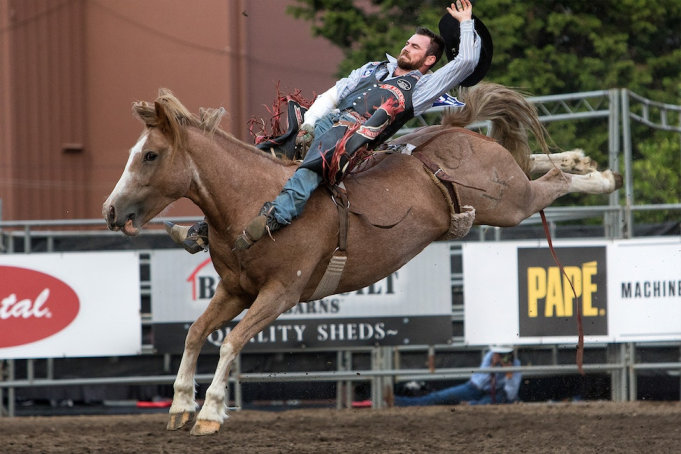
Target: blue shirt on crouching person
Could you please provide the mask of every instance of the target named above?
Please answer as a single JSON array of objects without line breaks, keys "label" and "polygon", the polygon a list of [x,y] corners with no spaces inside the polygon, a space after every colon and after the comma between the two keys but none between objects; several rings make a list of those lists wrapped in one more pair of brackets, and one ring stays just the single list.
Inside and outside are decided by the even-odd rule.
[{"label": "blue shirt on crouching person", "polygon": [[[493,374],[480,372],[474,373],[469,380],[465,383],[440,390],[419,397],[395,396],[395,406],[411,406],[457,404],[464,401],[472,405],[484,405],[494,403],[498,404],[511,403],[517,401],[522,376],[521,372],[505,372],[501,371]],[[490,351],[486,353],[479,368],[520,366],[521,362],[513,356],[514,346],[491,346]],[[492,392],[492,385],[494,381],[494,392]]]}]

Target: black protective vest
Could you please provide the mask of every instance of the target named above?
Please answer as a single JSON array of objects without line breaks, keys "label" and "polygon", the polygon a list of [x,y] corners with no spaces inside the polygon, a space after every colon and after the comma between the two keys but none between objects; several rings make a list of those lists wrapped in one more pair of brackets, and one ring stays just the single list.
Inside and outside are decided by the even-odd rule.
[{"label": "black protective vest", "polygon": [[386,141],[393,135],[407,122],[414,117],[412,94],[419,79],[413,75],[405,75],[386,81],[379,81],[376,77],[376,70],[387,62],[374,63],[373,68],[368,68],[360,82],[353,91],[346,96],[338,105],[340,111],[352,110],[367,118],[375,113],[382,103],[391,97],[397,100],[403,109],[377,138],[372,143],[373,147]]},{"label": "black protective vest", "polygon": [[[412,93],[419,78],[412,75],[401,76],[387,81],[379,81],[375,75],[376,69],[386,62],[377,62],[367,69],[355,89],[344,98],[337,107],[341,111],[352,111],[367,119],[359,130],[355,131],[345,142],[344,156],[340,158],[342,162],[337,169],[329,165],[336,151],[336,144],[345,137],[348,127],[339,122],[322,135],[314,139],[301,167],[312,170],[323,176],[327,182],[334,183],[341,180],[347,170],[346,165],[357,150],[364,146],[371,150],[386,141],[413,117]],[[371,128],[381,129],[390,118],[385,110],[378,107],[390,99],[396,100],[401,112],[394,114],[394,118],[374,136],[370,133]]]}]

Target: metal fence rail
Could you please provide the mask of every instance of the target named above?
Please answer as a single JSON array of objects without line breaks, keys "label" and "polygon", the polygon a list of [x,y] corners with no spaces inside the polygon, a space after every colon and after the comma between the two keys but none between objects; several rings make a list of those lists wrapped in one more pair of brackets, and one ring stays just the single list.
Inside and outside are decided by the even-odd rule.
[{"label": "metal fence rail", "polygon": [[[635,121],[655,129],[681,133],[681,107],[647,100],[625,89],[613,89],[589,92],[528,98],[538,109],[541,121],[549,122],[601,118],[607,118],[609,127],[609,168],[618,169],[622,158],[625,172],[624,204],[620,203],[618,194],[611,194],[609,205],[585,207],[550,207],[545,210],[550,223],[576,219],[602,217],[606,238],[632,238],[632,212],[651,210],[681,210],[681,204],[647,205],[633,205],[632,154],[630,121]],[[282,373],[241,373],[241,355],[236,361],[229,381],[238,408],[242,406],[241,383],[287,381],[328,381],[337,383],[337,407],[350,404],[349,383],[369,380],[372,384],[372,400],[375,407],[382,406],[385,385],[406,380],[433,380],[466,378],[481,368],[405,369],[399,367],[400,352],[425,351],[431,357],[438,351],[455,351],[472,350],[461,344],[441,346],[382,347],[368,350],[356,349],[337,349],[337,371]],[[106,231],[102,219],[19,221],[2,221],[0,212],[0,253],[33,252],[36,240],[46,241],[46,252],[55,252],[55,241],[73,234],[76,227],[78,236],[121,236],[118,232]],[[613,401],[635,400],[637,396],[636,371],[653,370],[681,372],[681,355],[679,362],[644,363],[636,360],[637,344],[589,345],[585,347],[606,350],[607,362],[602,364],[584,364],[584,370],[589,373],[610,373]],[[173,375],[53,379],[48,366],[48,377],[36,379],[30,359],[27,379],[16,379],[14,360],[0,361],[0,405],[8,397],[8,408],[0,408],[0,415],[14,415],[15,388],[61,386],[169,384],[175,380]],[[576,365],[557,364],[555,359],[553,364],[520,367],[511,369],[521,371],[527,376],[565,375],[578,373]],[[158,218],[151,221],[151,228],[144,231],[144,235],[166,235],[160,227],[165,220],[183,223],[195,223],[200,217]],[[352,354],[360,352],[371,352],[372,370],[351,370]],[[431,109],[426,115],[413,120],[417,125],[424,126],[440,121],[447,109]],[[452,320],[463,323],[463,305],[453,304]],[[452,273],[452,286],[463,287],[462,273]],[[196,377],[198,383],[209,383],[213,374],[201,374]],[[142,319],[142,327],[151,325],[151,313],[144,313]],[[538,224],[540,216],[536,215],[524,221],[525,225]],[[149,282],[142,282],[140,296],[149,294]],[[153,354],[153,345],[143,345],[143,354]],[[556,351],[560,346],[529,346],[536,349],[549,348]],[[659,345],[681,349],[681,342]],[[674,115],[679,119],[679,127],[671,124]],[[632,111],[631,103],[640,103],[637,112]],[[407,134],[416,128],[403,128],[400,134]],[[482,240],[485,227],[479,227]],[[486,123],[481,123],[475,127],[485,127]]]},{"label": "metal fence rail", "polygon": [[[350,407],[352,399],[340,392],[344,387],[349,388],[350,384],[358,382],[370,382],[372,386],[372,407],[377,408],[385,407],[391,396],[392,385],[387,390],[385,385],[414,380],[421,381],[467,379],[474,373],[499,371],[491,368],[468,367],[425,369],[407,369],[396,367],[389,361],[386,368],[376,361],[372,361],[372,369],[360,370],[345,369],[342,361],[338,361],[338,370],[332,371],[241,373],[241,356],[238,357],[229,379],[229,387],[234,395],[234,408],[243,408],[241,383],[304,382],[336,382],[338,386],[336,408]],[[605,363],[583,365],[584,373],[607,374],[618,377],[629,377],[631,380],[619,380],[619,388],[612,390],[613,401],[636,400],[636,370],[681,371],[681,361],[652,363],[637,362],[634,354],[636,343],[616,345],[618,352]],[[57,379],[31,377],[24,379],[16,379],[11,370],[8,379],[0,382],[0,393],[4,390],[12,391],[17,388],[68,386],[173,384],[175,375],[162,375]],[[521,372],[525,378],[555,376],[578,375],[579,371],[576,364],[546,364],[509,367],[503,369],[510,372]],[[369,350],[373,355],[396,358],[395,362],[399,363],[400,350],[408,350],[401,347],[378,347]],[[213,374],[196,374],[196,383],[211,383]],[[408,351],[423,351],[434,355],[434,347],[410,346]],[[658,346],[672,347],[681,349],[681,343],[663,343]],[[443,346],[439,351],[456,351],[463,347]],[[585,348],[596,349],[609,347],[599,344],[590,344]],[[11,402],[6,414],[14,416],[13,402]],[[353,351],[338,351],[339,357]],[[545,346],[528,348],[558,348]],[[368,351],[365,347],[354,351]]]}]

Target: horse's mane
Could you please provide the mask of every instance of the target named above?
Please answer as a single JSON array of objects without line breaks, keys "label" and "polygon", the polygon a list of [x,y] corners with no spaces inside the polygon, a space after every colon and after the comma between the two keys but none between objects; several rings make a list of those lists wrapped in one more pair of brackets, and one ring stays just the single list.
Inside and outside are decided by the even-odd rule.
[{"label": "horse's mane", "polygon": [[550,137],[543,124],[539,121],[536,109],[525,97],[522,92],[498,84],[486,83],[481,83],[472,87],[462,89],[459,93],[460,99],[466,103],[466,107],[448,112],[442,120],[442,125],[446,127],[450,126],[465,127],[470,124],[477,121],[491,120],[492,126],[490,135],[511,153],[525,173],[529,173],[530,163],[529,159],[531,152],[527,130],[532,131],[538,145],[544,153],[549,153],[548,141],[552,143]]},{"label": "horse's mane", "polygon": [[[215,134],[239,146],[283,164],[288,164],[280,159],[276,158],[249,144],[239,140],[229,133],[220,128],[221,119],[227,114],[225,108],[200,108],[198,116],[190,112],[168,88],[160,88],[156,101],[164,110],[169,124],[170,132],[174,143],[180,148],[185,146],[186,142],[185,127],[192,127],[198,128],[211,135]],[[132,107],[134,116],[138,117],[148,128],[157,127],[161,124],[157,114],[155,104],[143,101],[136,101]]]}]

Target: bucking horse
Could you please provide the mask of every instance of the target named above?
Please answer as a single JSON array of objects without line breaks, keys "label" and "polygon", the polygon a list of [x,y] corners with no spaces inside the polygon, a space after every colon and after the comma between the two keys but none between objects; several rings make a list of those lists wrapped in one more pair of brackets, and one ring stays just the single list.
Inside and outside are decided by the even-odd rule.
[{"label": "bucking horse", "polygon": [[[221,279],[206,311],[190,326],[175,383],[167,430],[177,430],[195,419],[192,435],[215,434],[226,418],[226,388],[231,365],[246,343],[281,314],[302,302],[361,289],[397,271],[433,241],[463,237],[473,225],[514,226],[568,193],[610,193],[622,186],[622,176],[608,170],[599,173],[595,164],[578,152],[548,154],[548,137],[533,106],[518,92],[500,85],[482,83],[458,93],[466,106],[449,112],[439,124],[396,139],[375,152],[342,182],[350,205],[345,227],[339,220],[342,214],[327,187],[317,188],[300,218],[246,250],[234,250],[235,240],[254,213],[267,201],[274,198],[299,164],[278,159],[224,132],[218,125],[225,109],[201,109],[198,115],[190,113],[170,91],[162,88],[155,102],[134,102],[133,112],[146,126],[131,150],[123,174],[102,208],[108,228],[135,237],[143,226],[173,202],[186,196],[204,212],[209,228],[210,257]],[[215,373],[198,416],[194,381],[198,354],[207,337],[246,309],[246,315],[223,340]],[[342,272],[333,286],[319,286],[342,239],[345,243]],[[464,128],[483,119],[491,122],[491,134],[487,137]],[[532,132],[543,153],[531,154],[527,130]],[[534,168],[546,173],[536,179],[529,178]]]}]

